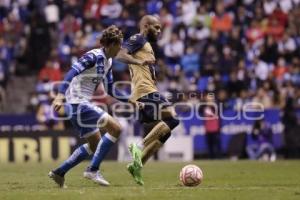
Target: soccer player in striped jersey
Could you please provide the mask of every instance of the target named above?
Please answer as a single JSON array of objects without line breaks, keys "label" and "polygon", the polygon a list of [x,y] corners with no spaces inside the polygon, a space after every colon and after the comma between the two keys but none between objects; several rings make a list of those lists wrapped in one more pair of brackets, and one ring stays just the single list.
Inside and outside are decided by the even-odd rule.
[{"label": "soccer player in striped jersey", "polygon": [[[53,179],[60,187],[64,187],[64,175],[72,168],[88,157],[89,155],[94,154],[89,166],[84,173],[84,177],[90,179],[99,184],[107,186],[109,182],[105,180],[99,170],[99,166],[104,158],[118,138],[121,131],[121,126],[115,119],[99,107],[91,103],[92,96],[99,84],[104,84],[108,94],[116,98],[121,101],[128,102],[128,99],[118,90],[113,90],[112,59],[116,56],[120,49],[123,38],[122,32],[115,26],[111,26],[103,31],[100,41],[102,47],[89,51],[82,56],[78,61],[74,63],[69,71],[65,76],[63,84],[60,85],[58,94],[53,103],[54,109],[58,110],[64,105],[66,112],[71,118],[72,125],[80,134],[80,138],[85,138],[87,142],[76,149],[71,156],[56,169],[49,172],[49,177]],[[100,130],[106,132],[101,138]],[[63,104],[65,99],[66,105]]]}]

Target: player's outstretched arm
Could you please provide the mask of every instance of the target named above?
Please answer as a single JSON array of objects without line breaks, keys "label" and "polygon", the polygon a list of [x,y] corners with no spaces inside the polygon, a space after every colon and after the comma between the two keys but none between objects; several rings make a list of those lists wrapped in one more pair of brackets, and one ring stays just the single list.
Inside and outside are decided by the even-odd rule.
[{"label": "player's outstretched arm", "polygon": [[118,60],[121,62],[128,64],[140,65],[143,63],[139,60],[134,58],[132,55],[128,54],[128,50],[123,48],[122,48],[117,55],[116,58]]},{"label": "player's outstretched arm", "polygon": [[156,63],[154,62],[156,61],[151,59],[147,60],[140,60],[135,58],[131,55],[129,54],[127,49],[123,48],[119,51],[119,52],[117,56],[116,55],[116,59],[120,61],[121,62],[128,64],[139,65],[148,65]]},{"label": "player's outstretched arm", "polygon": [[63,102],[65,98],[65,93],[67,89],[69,86],[69,84],[73,78],[79,74],[79,72],[73,68],[71,68],[65,76],[63,81],[60,85],[58,91],[58,93],[55,98],[52,104],[53,104],[55,111],[59,111],[59,110],[63,104]]}]

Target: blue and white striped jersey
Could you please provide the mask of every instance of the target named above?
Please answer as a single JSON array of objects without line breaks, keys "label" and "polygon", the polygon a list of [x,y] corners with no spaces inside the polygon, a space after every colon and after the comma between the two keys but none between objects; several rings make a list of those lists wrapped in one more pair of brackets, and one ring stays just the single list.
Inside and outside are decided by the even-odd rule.
[{"label": "blue and white striped jersey", "polygon": [[65,94],[67,103],[76,104],[82,103],[90,101],[97,86],[105,80],[107,84],[113,83],[112,70],[112,58],[107,59],[104,53],[102,48],[98,49],[94,49],[86,53],[73,64],[70,70],[66,75],[63,84],[59,87],[59,92]]}]

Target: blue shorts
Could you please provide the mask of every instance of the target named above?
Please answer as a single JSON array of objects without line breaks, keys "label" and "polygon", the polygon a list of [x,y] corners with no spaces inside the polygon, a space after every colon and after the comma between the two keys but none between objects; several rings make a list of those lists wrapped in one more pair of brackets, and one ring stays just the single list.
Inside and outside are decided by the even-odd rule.
[{"label": "blue shorts", "polygon": [[70,118],[70,120],[74,128],[80,133],[80,137],[82,138],[86,138],[98,132],[99,130],[99,124],[108,114],[103,110],[99,107],[96,106],[91,103],[83,103],[81,104],[69,104],[69,106],[65,106],[65,109],[66,113]]},{"label": "blue shorts", "polygon": [[139,121],[142,123],[148,123],[153,122],[159,120],[161,120],[161,110],[166,108],[167,107],[171,106],[171,104],[164,96],[157,92],[153,92],[136,100],[145,104],[144,109],[141,109],[139,112]]}]

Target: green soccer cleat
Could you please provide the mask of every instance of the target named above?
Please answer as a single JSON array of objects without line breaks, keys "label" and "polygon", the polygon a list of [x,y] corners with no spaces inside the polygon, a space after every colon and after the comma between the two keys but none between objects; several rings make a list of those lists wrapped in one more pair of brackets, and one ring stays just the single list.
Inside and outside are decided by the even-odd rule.
[{"label": "green soccer cleat", "polygon": [[133,177],[136,183],[142,186],[144,185],[144,181],[142,180],[141,169],[143,168],[139,168],[134,165],[134,163],[131,163],[127,165],[127,169],[129,172]]},{"label": "green soccer cleat", "polygon": [[143,167],[142,160],[142,152],[139,148],[135,143],[131,144],[130,143],[129,150],[130,152],[133,160],[133,164],[136,166],[134,167],[141,168]]}]

